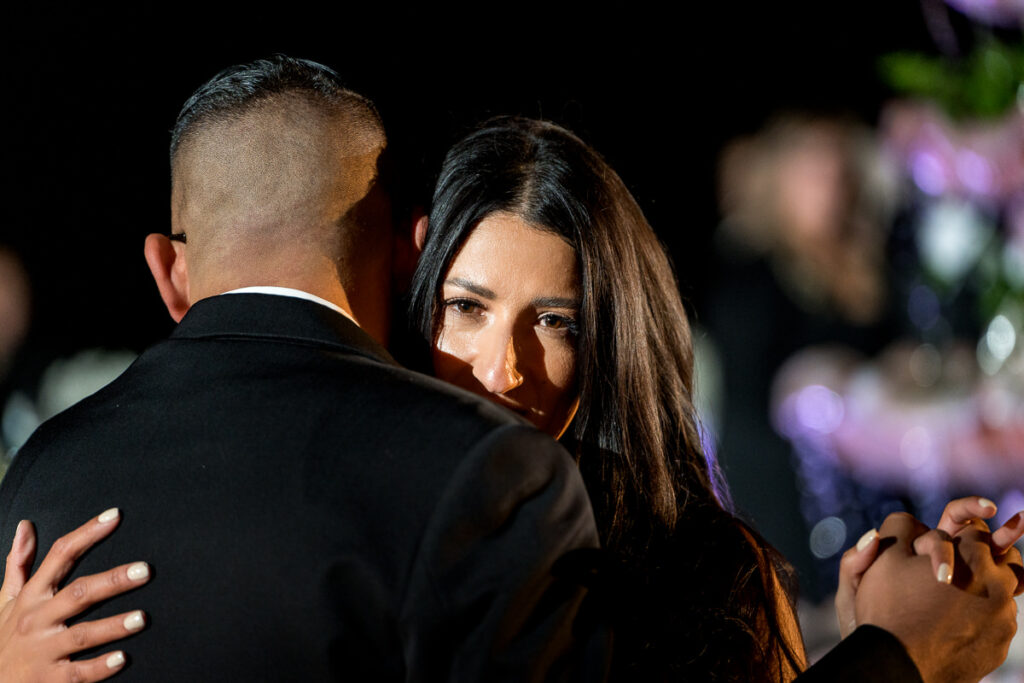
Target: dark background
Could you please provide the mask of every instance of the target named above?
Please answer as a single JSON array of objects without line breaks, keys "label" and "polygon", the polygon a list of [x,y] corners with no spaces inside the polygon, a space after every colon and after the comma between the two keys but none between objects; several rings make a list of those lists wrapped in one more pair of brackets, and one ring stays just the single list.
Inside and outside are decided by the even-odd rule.
[{"label": "dark background", "polygon": [[222,67],[277,52],[312,58],[336,68],[352,88],[369,96],[379,105],[409,188],[424,199],[445,148],[474,123],[505,112],[544,117],[566,125],[601,151],[630,187],[672,253],[685,297],[698,306],[709,275],[712,231],[717,220],[714,179],[717,150],[733,135],[754,131],[778,110],[809,109],[852,113],[871,124],[887,94],[876,75],[876,56],[894,49],[934,50],[917,1],[852,3],[761,3],[677,4],[674,13],[627,4],[602,12],[510,4],[440,12],[392,7],[351,10],[340,4],[315,7],[281,3],[273,13],[215,11],[167,5],[166,10],[62,9],[9,18],[2,30],[5,128],[2,151],[5,194],[0,242],[16,248],[25,260],[34,287],[34,321],[29,344],[39,354],[54,356],[93,346],[140,350],[171,329],[141,255],[145,234],[169,229],[167,143],[178,108],[193,90]]}]

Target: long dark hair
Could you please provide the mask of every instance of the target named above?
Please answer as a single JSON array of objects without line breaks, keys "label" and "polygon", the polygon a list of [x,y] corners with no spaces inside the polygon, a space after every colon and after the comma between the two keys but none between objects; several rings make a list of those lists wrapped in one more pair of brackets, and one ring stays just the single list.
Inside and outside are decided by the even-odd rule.
[{"label": "long dark hair", "polygon": [[[693,397],[693,347],[689,324],[667,254],[622,180],[594,150],[564,128],[545,122],[515,118],[495,119],[453,146],[446,157],[435,190],[426,241],[411,289],[411,321],[431,343],[439,331],[442,281],[458,251],[478,222],[494,212],[511,212],[535,228],[557,234],[576,250],[582,294],[577,344],[578,412],[563,442],[574,451],[592,499],[603,545],[648,580],[653,562],[662,565],[681,519],[728,519],[732,530],[741,524],[724,510],[719,494],[725,490],[716,465],[704,455]],[[753,616],[747,628],[759,648],[777,635],[773,585],[759,538],[743,527],[735,543],[755,550],[737,571],[746,586],[755,570],[760,570],[759,613],[770,615],[769,633],[761,633]],[[731,581],[722,600],[735,598],[736,582]],[[784,641],[773,651],[792,654]]]}]

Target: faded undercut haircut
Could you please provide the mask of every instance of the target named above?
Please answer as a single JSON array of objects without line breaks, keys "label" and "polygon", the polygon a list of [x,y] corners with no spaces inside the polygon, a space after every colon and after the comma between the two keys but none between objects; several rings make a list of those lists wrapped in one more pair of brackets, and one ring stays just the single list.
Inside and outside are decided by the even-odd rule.
[{"label": "faded undercut haircut", "polygon": [[370,100],[344,87],[338,74],[332,69],[314,61],[278,54],[271,57],[225,68],[197,90],[183,105],[172,131],[170,154],[172,166],[179,147],[193,134],[209,123],[233,120],[275,96],[294,95],[303,98],[310,104],[329,110],[341,109],[383,137],[383,125],[376,109]]},{"label": "faded undercut haircut", "polygon": [[291,249],[321,247],[342,259],[353,250],[350,244],[376,233],[376,227],[354,210],[373,187],[387,183],[380,175],[381,156],[387,141],[379,114],[368,99],[344,87],[336,71],[312,61],[278,55],[225,69],[199,88],[183,106],[172,133],[170,152],[172,179],[172,211],[189,227],[188,241],[193,247],[192,265],[222,265],[226,258],[235,261],[270,253],[280,253],[282,244]]}]

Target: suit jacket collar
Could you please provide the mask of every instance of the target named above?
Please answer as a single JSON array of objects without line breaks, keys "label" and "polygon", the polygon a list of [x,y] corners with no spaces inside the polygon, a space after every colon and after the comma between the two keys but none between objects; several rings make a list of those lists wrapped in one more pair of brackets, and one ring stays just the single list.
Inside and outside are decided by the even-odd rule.
[{"label": "suit jacket collar", "polygon": [[244,293],[215,296],[200,300],[193,305],[171,335],[171,339],[254,338],[288,342],[354,353],[392,365],[399,365],[385,349],[350,320],[329,308],[314,302],[297,298],[263,294]]}]

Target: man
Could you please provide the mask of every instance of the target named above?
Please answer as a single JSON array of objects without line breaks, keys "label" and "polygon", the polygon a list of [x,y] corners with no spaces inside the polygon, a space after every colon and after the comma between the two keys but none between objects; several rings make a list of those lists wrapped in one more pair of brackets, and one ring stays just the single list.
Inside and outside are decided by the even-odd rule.
[{"label": "man", "polygon": [[551,578],[552,563],[569,550],[598,546],[592,513],[574,463],[556,444],[508,412],[395,364],[381,345],[386,340],[392,241],[388,205],[376,174],[386,137],[372,104],[339,86],[335,73],[315,63],[279,57],[222,72],[185,103],[172,140],[172,236],[149,236],[144,251],[167,309],[180,324],[168,340],[148,350],[120,379],[42,428],[20,454],[0,495],[0,519],[32,518],[44,548],[76,520],[117,504],[126,515],[115,540],[95,548],[80,564],[81,575],[143,557],[160,573],[145,594],[118,596],[97,611],[104,616],[143,606],[153,622],[130,643],[131,664],[120,677],[139,681],[256,680],[533,680],[565,670],[572,640],[570,628],[583,589]]},{"label": "man", "polygon": [[[552,566],[565,552],[597,546],[592,517],[574,464],[551,441],[489,404],[397,367],[379,344],[386,337],[390,242],[386,202],[375,179],[385,136],[371,104],[338,86],[334,73],[313,63],[279,57],[228,70],[203,87],[185,105],[172,140],[172,236],[149,236],[145,254],[168,310],[181,323],[170,339],[150,349],[117,382],[45,425],[23,450],[0,492],[0,525],[7,535],[22,516],[38,522],[41,548],[73,522],[116,502],[127,514],[116,539],[92,550],[76,572],[79,576],[144,557],[160,574],[143,592],[106,601],[90,619],[144,605],[154,622],[129,642],[133,663],[120,676],[127,680],[537,680],[579,676],[600,679],[605,663],[600,642],[577,611],[583,593],[572,581],[553,578]],[[991,667],[1007,634],[986,638],[984,625],[1013,603],[939,585],[916,538],[952,554],[952,543],[897,517],[880,530],[898,546],[882,553],[872,571],[854,563],[846,572],[858,623],[883,627],[859,630],[824,663],[807,674],[809,680],[858,680],[858,664],[881,666],[877,680],[904,680],[917,674],[910,653],[930,679],[952,656],[942,648],[955,620],[957,642],[983,654],[966,674]],[[996,592],[1010,583],[994,562],[968,556],[973,572],[964,589]],[[14,627],[0,626],[3,649],[34,626],[24,610]],[[102,589],[59,592],[82,605],[93,604]],[[892,598],[894,590],[907,592],[911,619]]]}]

